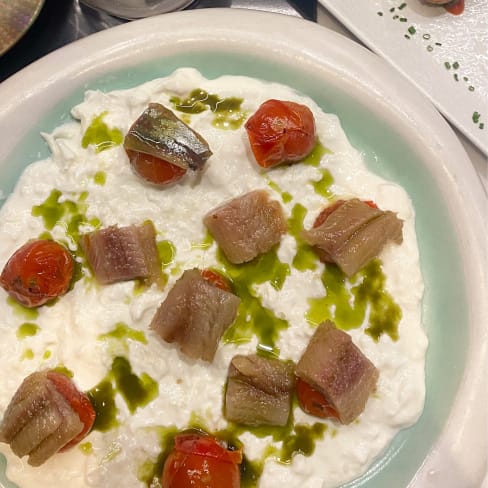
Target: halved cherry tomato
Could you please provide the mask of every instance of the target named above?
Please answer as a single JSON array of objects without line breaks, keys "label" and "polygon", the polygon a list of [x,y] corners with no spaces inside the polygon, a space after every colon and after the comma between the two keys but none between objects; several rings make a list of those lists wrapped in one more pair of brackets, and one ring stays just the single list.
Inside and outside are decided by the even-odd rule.
[{"label": "halved cherry tomato", "polygon": [[23,245],[12,255],[6,264],[0,276],[0,284],[13,298],[26,307],[37,307],[52,299],[62,295],[68,291],[74,272],[74,261],[70,252],[63,246],[55,241],[47,240],[34,240]]},{"label": "halved cherry tomato", "polygon": [[70,378],[60,373],[53,371],[49,371],[47,376],[51,382],[53,382],[56,389],[66,400],[74,411],[78,414],[80,420],[84,425],[83,430],[72,440],[61,449],[63,451],[79,443],[90,431],[94,423],[96,417],[96,413],[88,397],[83,393],[78,390]]},{"label": "halved cherry tomato", "polygon": [[259,165],[266,168],[285,162],[297,161],[302,159],[312,151],[316,141],[314,116],[308,107],[294,102],[271,99],[263,103],[258,109],[248,120],[245,125],[253,153]]},{"label": "halved cherry tomato", "polygon": [[137,174],[147,181],[162,186],[173,183],[179,180],[185,175],[187,170],[151,155],[130,150],[126,150],[131,165]]},{"label": "halved cherry tomato", "polygon": [[214,271],[210,269],[205,269],[201,271],[202,277],[207,281],[213,285],[223,290],[228,292],[232,292],[232,288],[230,284],[226,278],[219,273]]},{"label": "halved cherry tomato", "polygon": [[240,450],[232,451],[227,449],[212,436],[204,434],[184,434],[176,436],[174,449],[168,457],[163,468],[162,481],[162,488],[240,488],[240,472],[239,465],[242,461],[242,454]]},{"label": "halved cherry tomato", "polygon": [[322,418],[334,418],[339,419],[339,415],[337,411],[322,393],[312,387],[305,381],[297,377],[296,390],[298,399],[300,406],[306,413]]}]

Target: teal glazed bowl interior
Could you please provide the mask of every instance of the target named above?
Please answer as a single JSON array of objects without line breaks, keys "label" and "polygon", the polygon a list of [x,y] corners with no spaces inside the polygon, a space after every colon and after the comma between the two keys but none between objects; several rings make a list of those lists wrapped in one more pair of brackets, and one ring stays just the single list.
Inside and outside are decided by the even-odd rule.
[{"label": "teal glazed bowl interior", "polygon": [[[48,156],[49,151],[39,132],[49,132],[70,118],[69,109],[80,102],[86,89],[110,90],[128,88],[155,78],[168,75],[179,67],[191,66],[201,71],[204,76],[211,78],[226,74],[244,75],[286,84],[314,99],[324,111],[337,114],[350,141],[362,154],[370,170],[403,186],[411,197],[416,213],[416,226],[425,291],[422,309],[423,321],[429,340],[426,362],[426,401],[422,416],[415,425],[400,432],[389,446],[364,475],[344,486],[350,487],[385,488],[408,486],[444,428],[464,373],[469,347],[469,326],[458,326],[470,322],[470,308],[463,254],[457,228],[453,223],[439,179],[426,164],[418,145],[392,122],[395,113],[384,115],[381,103],[390,104],[388,100],[378,101],[378,94],[368,94],[364,86],[350,91],[346,73],[327,80],[322,69],[315,70],[314,63],[321,63],[320,59],[307,58],[308,41],[304,41],[304,59],[274,53],[265,49],[254,49],[252,39],[249,46],[229,45],[223,42],[198,45],[198,38],[193,43],[167,52],[162,49],[145,57],[127,56],[123,64],[96,69],[70,81],[69,89],[31,123],[0,164],[0,195],[8,196],[22,171],[29,163]],[[170,18],[192,17],[207,22],[209,15],[184,12],[163,17],[138,21],[125,28],[127,32],[155,29],[159,22],[163,29]],[[293,21],[301,24],[303,30],[313,28],[317,39],[324,30],[324,42],[337,39],[324,29],[302,21]],[[6,479],[4,457],[0,455],[0,484],[7,488],[17,486]],[[355,46],[352,51],[360,63],[372,59],[373,55]],[[291,21],[266,14],[272,21],[288,25]],[[214,19],[231,15],[217,10]],[[261,13],[243,15],[255,19],[262,19]],[[59,61],[62,49],[55,56],[50,62]],[[328,48],[324,43],[324,58]],[[337,36],[339,43],[347,42]]]}]

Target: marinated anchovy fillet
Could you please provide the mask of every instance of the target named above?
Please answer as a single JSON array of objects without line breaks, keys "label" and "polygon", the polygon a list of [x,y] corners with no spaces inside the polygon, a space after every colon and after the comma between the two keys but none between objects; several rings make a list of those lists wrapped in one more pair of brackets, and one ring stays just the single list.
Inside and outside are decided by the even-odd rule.
[{"label": "marinated anchovy fillet", "polygon": [[228,421],[248,425],[270,425],[283,426],[287,423],[290,412],[292,395],[295,381],[293,364],[276,359],[253,355],[238,355],[233,357],[229,366],[225,400],[224,414]]},{"label": "marinated anchovy fillet", "polygon": [[375,389],[379,372],[353,342],[349,334],[336,328],[332,322],[326,321],[319,326],[312,337],[305,351],[297,364],[296,375],[322,394],[338,414],[340,421],[345,424],[349,424],[361,414],[370,395]]},{"label": "marinated anchovy fillet", "polygon": [[250,261],[260,254],[268,251],[281,240],[282,235],[286,232],[287,226],[281,205],[276,200],[271,200],[267,192],[263,190],[256,190],[235,198],[221,205],[210,212],[204,217],[204,223],[207,227],[231,263],[237,264]]},{"label": "marinated anchovy fillet", "polygon": [[133,124],[125,137],[124,146],[126,150],[135,151],[151,155],[185,169],[200,170],[212,153],[205,139],[181,120],[170,110],[158,103],[150,103],[148,107]]},{"label": "marinated anchovy fillet", "polygon": [[62,418],[62,422],[59,428],[46,437],[37,447],[30,452],[28,463],[34,466],[38,466],[42,464],[55,454],[79,434],[83,431],[83,424],[78,415],[71,407],[61,394],[54,392],[55,404],[58,411]]},{"label": "marinated anchovy fillet", "polygon": [[46,386],[45,377],[40,374],[32,374],[25,378],[20,388],[16,391],[5,412],[3,417],[3,421],[0,428],[0,442],[10,443],[16,434],[35,416],[37,412],[46,407],[49,403],[51,392]]},{"label": "marinated anchovy fillet", "polygon": [[160,262],[156,245],[156,235],[153,223],[147,222],[138,226],[134,225],[125,227],[112,226],[89,234],[83,235],[81,239],[81,244],[88,260],[90,266],[97,280],[102,284],[108,284],[140,278],[146,279],[150,282],[158,283],[162,275]]},{"label": "marinated anchovy fillet", "polygon": [[[80,418],[78,411],[73,408],[66,392],[58,391],[58,381],[53,381],[52,376],[60,374],[49,371],[40,371],[32,374],[25,378],[9,404],[0,425],[0,442],[8,443],[15,454],[20,457],[28,455],[28,463],[33,466],[38,466],[42,464],[53,455],[65,447],[85,430],[90,429],[94,419],[94,412],[89,413],[91,423],[87,426]],[[69,389],[77,395],[76,401],[79,406],[85,399],[84,395],[77,390],[68,378],[63,378],[62,382],[70,384]]]},{"label": "marinated anchovy fillet", "polygon": [[159,307],[151,323],[150,327],[165,341],[171,343],[177,343],[182,353],[193,359],[200,359],[211,362],[215,355],[220,340],[224,332],[235,320],[240,301],[238,297],[232,293],[223,290],[208,282],[197,268],[185,271],[175,284]]},{"label": "marinated anchovy fillet", "polygon": [[[38,411],[32,418],[12,439],[10,443],[11,450],[18,456],[22,457],[30,453],[61,426],[63,418],[58,408],[54,403],[50,403],[44,408]],[[54,391],[50,393],[54,396]],[[77,431],[74,435],[78,433]],[[81,432],[81,423],[80,430]]]},{"label": "marinated anchovy fillet", "polygon": [[316,248],[319,255],[323,261],[336,263],[346,275],[351,276],[358,271],[379,254],[388,241],[392,241],[399,244],[403,241],[402,232],[403,222],[392,211],[382,211],[377,207],[355,198],[349,200],[336,202],[330,212],[325,209],[325,218],[323,222],[302,234],[305,241]]}]

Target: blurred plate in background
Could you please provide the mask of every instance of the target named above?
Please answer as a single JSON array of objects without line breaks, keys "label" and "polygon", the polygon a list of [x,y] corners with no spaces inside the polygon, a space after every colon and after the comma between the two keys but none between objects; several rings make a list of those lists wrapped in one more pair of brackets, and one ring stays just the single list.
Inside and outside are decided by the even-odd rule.
[{"label": "blurred plate in background", "polygon": [[421,0],[371,0],[367,2],[359,2],[355,0],[320,0],[318,1],[367,46],[385,59],[412,82],[433,102],[443,115],[469,138],[484,154],[488,156],[488,93],[486,81],[488,77],[488,0],[466,0],[464,11],[458,15],[453,15],[440,6],[429,6]]},{"label": "blurred plate in background", "polygon": [[22,37],[32,24],[37,17],[44,3],[44,0],[0,0],[0,55],[9,49]]}]

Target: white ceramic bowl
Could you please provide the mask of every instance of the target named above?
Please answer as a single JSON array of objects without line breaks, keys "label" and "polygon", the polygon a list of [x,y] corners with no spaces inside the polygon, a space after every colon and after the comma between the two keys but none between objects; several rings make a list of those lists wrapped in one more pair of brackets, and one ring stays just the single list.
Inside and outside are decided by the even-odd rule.
[{"label": "white ceramic bowl", "polygon": [[[486,197],[465,153],[448,125],[423,95],[377,56],[341,36],[310,22],[280,15],[233,9],[210,9],[183,12],[148,18],[95,34],[55,52],[28,67],[0,85],[0,127],[2,135],[0,150],[0,195],[8,195],[25,165],[49,153],[38,132],[47,132],[69,118],[69,108],[80,101],[86,88],[112,89],[130,87],[150,79],[168,74],[180,66],[195,66],[208,77],[224,74],[242,74],[285,83],[310,96],[326,111],[337,113],[350,140],[361,152],[372,170],[403,185],[410,194],[416,210],[421,263],[426,285],[423,307],[423,319],[430,341],[427,359],[427,394],[424,414],[416,425],[398,434],[391,445],[364,476],[348,485],[366,487],[474,488],[479,486],[486,467],[486,357],[487,335],[486,230],[485,225]],[[2,478],[0,457],[0,484],[11,485]]]}]

